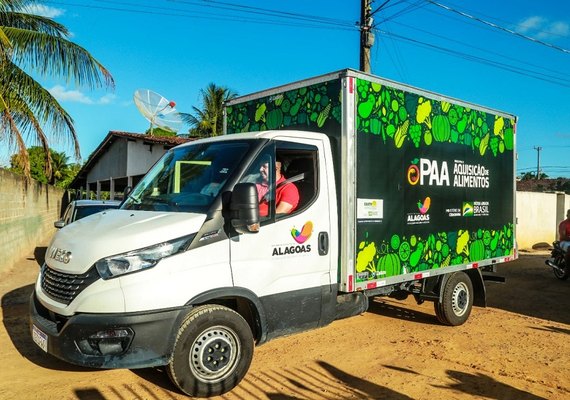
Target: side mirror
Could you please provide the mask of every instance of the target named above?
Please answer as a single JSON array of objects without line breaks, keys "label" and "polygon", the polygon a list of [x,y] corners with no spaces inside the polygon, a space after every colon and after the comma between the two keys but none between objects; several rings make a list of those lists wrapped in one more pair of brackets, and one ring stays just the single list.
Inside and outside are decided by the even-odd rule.
[{"label": "side mirror", "polygon": [[65,221],[63,220],[59,220],[55,222],[54,223],[54,227],[58,229],[60,229],[64,227],[65,225]]},{"label": "side mirror", "polygon": [[257,189],[254,183],[239,183],[234,188],[231,194],[231,198],[229,206],[230,210],[230,219],[232,227],[239,233],[257,233],[260,228],[260,221]]}]

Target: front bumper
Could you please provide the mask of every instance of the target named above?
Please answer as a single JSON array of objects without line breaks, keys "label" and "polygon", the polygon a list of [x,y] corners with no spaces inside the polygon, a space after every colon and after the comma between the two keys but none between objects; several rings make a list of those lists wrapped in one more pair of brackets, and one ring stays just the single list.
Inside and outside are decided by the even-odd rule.
[{"label": "front bumper", "polygon": [[[112,314],[77,314],[68,318],[53,313],[43,306],[38,300],[34,291],[30,300],[30,332],[37,338],[39,334],[44,349],[50,354],[60,359],[73,364],[89,367],[102,368],[143,368],[164,365],[169,361],[178,327],[189,309],[186,308],[136,313]],[[109,345],[108,338],[106,344],[107,348],[114,346],[110,352],[102,351],[108,354],[96,354],[88,344],[95,341],[91,337],[98,332],[112,331],[119,330],[130,333],[128,337],[117,339],[117,343]],[[123,347],[117,351],[119,345]]]}]

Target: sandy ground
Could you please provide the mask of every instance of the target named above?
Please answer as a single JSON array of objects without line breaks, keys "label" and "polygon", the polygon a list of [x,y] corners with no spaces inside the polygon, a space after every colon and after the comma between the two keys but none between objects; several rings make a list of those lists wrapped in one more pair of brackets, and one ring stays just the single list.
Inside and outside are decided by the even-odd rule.
[{"label": "sandy ground", "polygon": [[[487,284],[488,308],[475,308],[466,325],[452,328],[439,325],[434,315],[432,303],[417,304],[411,299],[400,301],[389,299],[374,299],[367,314],[336,322],[322,329],[275,340],[257,348],[250,371],[242,383],[231,392],[217,398],[231,400],[256,399],[286,400],[299,399],[556,399],[570,399],[570,281],[558,281],[544,264],[547,253],[521,254],[519,260],[499,267],[499,272],[507,278],[507,284]],[[40,247],[14,268],[0,274],[0,289],[2,320],[0,332],[0,399],[182,399],[187,397],[179,393],[160,369],[128,370],[95,370],[71,366],[47,355],[34,345],[28,330],[27,305],[45,248]]]}]

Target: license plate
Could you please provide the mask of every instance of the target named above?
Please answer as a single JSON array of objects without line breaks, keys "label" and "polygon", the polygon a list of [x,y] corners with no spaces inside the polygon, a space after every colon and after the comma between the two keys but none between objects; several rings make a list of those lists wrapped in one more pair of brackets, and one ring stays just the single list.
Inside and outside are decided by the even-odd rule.
[{"label": "license plate", "polygon": [[33,341],[45,352],[49,351],[48,350],[48,336],[38,328],[34,325],[32,325],[32,335]]}]

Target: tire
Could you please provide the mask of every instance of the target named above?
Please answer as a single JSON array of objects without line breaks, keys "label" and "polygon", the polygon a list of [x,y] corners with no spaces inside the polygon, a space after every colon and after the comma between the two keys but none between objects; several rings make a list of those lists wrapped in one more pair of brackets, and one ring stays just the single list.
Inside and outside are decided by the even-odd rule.
[{"label": "tire", "polygon": [[435,303],[435,311],[438,319],[443,325],[457,326],[461,325],[467,321],[471,312],[473,303],[473,285],[468,275],[463,272],[455,272],[446,280],[442,288],[441,300]]},{"label": "tire", "polygon": [[435,303],[434,301],[434,310],[437,318],[440,323],[446,325],[448,324],[446,319],[444,318],[443,313],[442,307],[440,302],[436,301]]},{"label": "tire", "polygon": [[192,310],[181,325],[178,331],[170,361],[167,367],[167,372],[171,380],[181,391],[190,396],[207,397],[220,395],[229,391],[238,385],[247,372],[251,363],[253,355],[253,336],[250,327],[243,317],[231,309],[218,305],[204,305]]},{"label": "tire", "polygon": [[553,272],[556,278],[563,281],[567,280],[570,276],[570,271],[568,271],[568,269],[565,264],[565,261],[563,257],[559,257],[553,262],[557,265],[562,267],[564,271],[561,271],[555,268],[553,268]]}]

